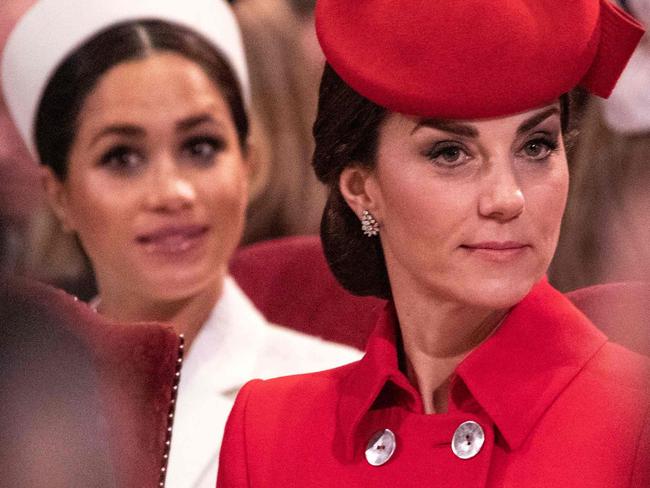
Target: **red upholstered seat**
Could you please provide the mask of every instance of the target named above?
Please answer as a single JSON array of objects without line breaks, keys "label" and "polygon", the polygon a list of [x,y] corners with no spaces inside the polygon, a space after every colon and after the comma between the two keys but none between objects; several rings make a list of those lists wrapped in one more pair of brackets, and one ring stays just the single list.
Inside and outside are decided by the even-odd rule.
[{"label": "red upholstered seat", "polygon": [[[231,263],[231,273],[245,292],[270,321],[331,340],[362,348],[385,301],[372,297],[358,297],[350,294],[338,284],[327,265],[318,236],[293,236],[258,243],[238,249]],[[632,350],[650,355],[650,283],[616,283],[594,286],[570,292],[566,295],[599,327],[613,340]]]},{"label": "red upholstered seat", "polygon": [[358,297],[349,293],[340,286],[329,269],[324,257],[319,237],[310,235],[287,237],[258,243],[244,247],[237,251],[231,262],[231,272],[238,283],[255,304],[270,321],[301,331],[360,348],[364,348],[366,339],[372,330],[377,317],[385,302],[375,297]]},{"label": "red upholstered seat", "polygon": [[631,350],[650,356],[650,282],[621,282],[596,285],[572,291],[566,294],[574,304],[598,326],[612,341],[620,344]]}]

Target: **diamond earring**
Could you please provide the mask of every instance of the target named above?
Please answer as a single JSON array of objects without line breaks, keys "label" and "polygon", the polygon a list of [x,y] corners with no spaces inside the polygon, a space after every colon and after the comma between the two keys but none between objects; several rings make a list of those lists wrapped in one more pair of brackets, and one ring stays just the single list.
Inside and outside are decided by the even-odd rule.
[{"label": "diamond earring", "polygon": [[362,227],[361,227],[364,234],[369,237],[377,236],[379,232],[379,224],[368,210],[363,210],[361,220]]}]

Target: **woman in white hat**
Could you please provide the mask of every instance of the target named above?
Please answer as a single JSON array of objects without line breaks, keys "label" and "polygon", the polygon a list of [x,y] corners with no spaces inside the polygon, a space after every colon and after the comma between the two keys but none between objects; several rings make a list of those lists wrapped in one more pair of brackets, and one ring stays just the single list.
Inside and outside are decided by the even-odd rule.
[{"label": "woman in white hat", "polygon": [[239,30],[230,8],[223,0],[140,0],[42,0],[26,13],[12,33],[4,51],[2,63],[2,87],[16,125],[35,156],[45,167],[46,190],[52,207],[65,229],[76,233],[93,266],[99,292],[96,302],[98,312],[120,321],[170,321],[185,338],[187,351],[177,402],[168,471],[168,486],[214,486],[221,431],[237,390],[250,376],[270,376],[325,368],[357,357],[355,351],[268,324],[227,274],[227,264],[241,236],[247,198],[248,79]]}]

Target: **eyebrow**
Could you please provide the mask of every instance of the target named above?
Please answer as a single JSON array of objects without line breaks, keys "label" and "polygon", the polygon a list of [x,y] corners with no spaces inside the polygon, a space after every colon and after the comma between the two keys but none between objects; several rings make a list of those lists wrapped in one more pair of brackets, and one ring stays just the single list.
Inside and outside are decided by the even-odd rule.
[{"label": "eyebrow", "polygon": [[[113,135],[142,138],[146,135],[146,131],[142,128],[138,126],[130,124],[113,124],[103,128],[91,141],[92,146],[101,138],[109,135]],[[213,124],[221,127],[221,123],[209,114],[206,113],[193,116],[181,120],[176,123],[176,130],[182,132],[190,130],[200,125],[207,123]]]},{"label": "eyebrow", "polygon": [[212,124],[218,126],[222,125],[220,121],[214,118],[211,114],[206,113],[195,115],[179,121],[176,123],[176,127],[177,131],[186,131],[194,128],[200,125],[207,123]]},{"label": "eyebrow", "polygon": [[532,116],[528,119],[522,122],[517,130],[517,134],[520,135],[529,131],[551,116],[555,114],[559,115],[560,111],[558,107],[555,106],[550,108]]},{"label": "eyebrow", "polygon": [[131,137],[143,137],[145,133],[144,129],[140,128],[140,127],[128,124],[113,124],[105,127],[97,134],[93,137],[91,141],[91,145],[93,145],[100,139],[108,135],[119,135]]},{"label": "eyebrow", "polygon": [[[474,126],[457,122],[452,120],[442,119],[427,118],[419,121],[411,133],[412,134],[422,127],[428,127],[451,133],[470,138],[478,138],[479,132]],[[559,108],[555,106],[538,113],[523,121],[517,129],[517,136],[529,131],[554,114],[560,114]]]},{"label": "eyebrow", "polygon": [[479,134],[478,130],[473,126],[456,122],[452,120],[431,118],[427,118],[419,121],[415,127],[411,132],[412,135],[414,133],[422,127],[428,127],[451,133],[470,138],[476,138]]}]

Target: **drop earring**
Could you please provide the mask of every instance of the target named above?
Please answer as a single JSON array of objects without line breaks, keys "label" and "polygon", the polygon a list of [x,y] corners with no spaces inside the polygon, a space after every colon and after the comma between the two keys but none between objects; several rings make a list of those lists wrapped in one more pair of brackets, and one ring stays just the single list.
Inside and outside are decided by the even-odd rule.
[{"label": "drop earring", "polygon": [[363,210],[361,218],[362,230],[365,235],[369,237],[377,236],[379,232],[379,224],[376,220],[368,210]]}]

